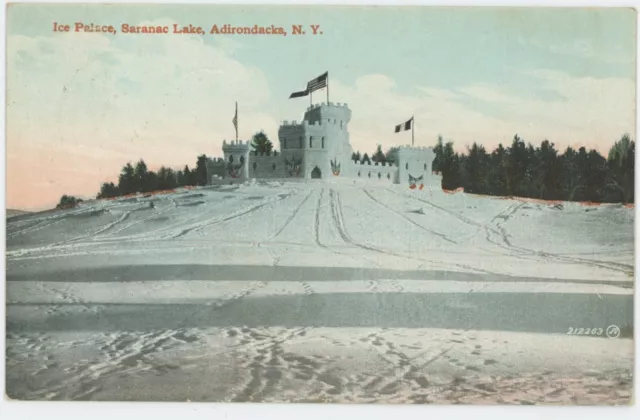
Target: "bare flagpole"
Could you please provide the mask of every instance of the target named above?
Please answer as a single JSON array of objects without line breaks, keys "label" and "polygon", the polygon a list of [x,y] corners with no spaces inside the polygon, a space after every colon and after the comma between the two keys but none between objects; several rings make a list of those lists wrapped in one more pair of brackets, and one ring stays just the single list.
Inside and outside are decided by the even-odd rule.
[{"label": "bare flagpole", "polygon": [[235,104],[236,105],[235,116],[236,120],[234,126],[235,124],[236,138],[236,143],[238,140],[238,123],[237,125],[238,119],[238,109],[237,100]]}]

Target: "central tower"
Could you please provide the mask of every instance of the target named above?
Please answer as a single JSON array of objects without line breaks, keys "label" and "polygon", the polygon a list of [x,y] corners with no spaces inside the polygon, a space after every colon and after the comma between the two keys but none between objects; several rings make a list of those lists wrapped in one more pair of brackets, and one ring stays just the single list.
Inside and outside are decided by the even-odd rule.
[{"label": "central tower", "polygon": [[352,152],[349,139],[348,126],[351,116],[351,111],[346,104],[333,103],[329,102],[310,106],[305,113],[302,123],[284,121],[279,130],[278,134],[281,152],[286,165],[289,176],[308,179],[315,178],[327,178],[341,175],[342,171],[347,169]]}]

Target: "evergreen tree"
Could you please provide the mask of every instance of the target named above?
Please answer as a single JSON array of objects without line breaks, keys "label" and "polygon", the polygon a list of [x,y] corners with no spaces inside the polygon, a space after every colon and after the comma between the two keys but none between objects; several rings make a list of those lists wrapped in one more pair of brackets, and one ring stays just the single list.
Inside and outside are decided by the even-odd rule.
[{"label": "evergreen tree", "polygon": [[83,201],[82,199],[74,197],[74,196],[63,195],[60,200],[56,208],[66,208],[75,207],[75,206]]},{"label": "evergreen tree", "polygon": [[442,154],[438,160],[439,169],[442,173],[442,188],[447,189],[454,189],[460,187],[460,156],[455,153],[454,151],[452,142],[447,142],[443,147]]},{"label": "evergreen tree", "polygon": [[461,159],[461,168],[462,172],[461,181],[466,191],[474,193],[487,193],[489,189],[487,184],[488,180],[488,157],[483,146],[481,146],[474,142],[471,148],[468,149],[468,155],[465,159]]},{"label": "evergreen tree", "polygon": [[588,201],[598,202],[601,201],[607,201],[607,197],[606,184],[608,172],[607,163],[606,159],[595,150],[591,149],[587,155],[586,171],[586,180],[585,178],[586,187],[584,193],[584,199]]},{"label": "evergreen tree", "polygon": [[[199,185],[202,186],[207,185],[207,173],[206,162],[207,158],[204,154],[197,157],[197,161],[195,171],[195,185]],[[272,151],[269,149],[269,153]]]},{"label": "evergreen tree", "polygon": [[572,147],[567,147],[567,148],[561,157],[562,177],[561,176],[562,188],[562,199],[571,201],[579,198],[580,190],[586,187],[586,184],[579,167],[578,154]]},{"label": "evergreen tree", "polygon": [[143,180],[142,192],[149,192],[156,191],[160,190],[160,184],[158,175],[152,171],[148,171],[144,177]]},{"label": "evergreen tree", "polygon": [[561,172],[558,163],[558,156],[553,143],[548,140],[544,140],[535,152],[536,165],[532,182],[533,186],[532,189],[534,197],[544,199],[553,199],[558,197],[560,174]]},{"label": "evergreen tree", "polygon": [[263,155],[265,154],[270,155],[273,148],[273,144],[268,138],[266,134],[262,131],[260,131],[253,136],[251,145],[256,154]]},{"label": "evergreen tree", "polygon": [[631,140],[630,135],[626,134],[611,147],[608,156],[608,161],[609,175],[607,179],[607,188],[615,194],[624,203],[634,202],[634,177],[635,155],[635,142]]},{"label": "evergreen tree", "polygon": [[111,182],[109,183],[103,183],[101,187],[100,191],[96,198],[98,199],[107,198],[117,197],[120,193],[118,186],[114,185],[115,184]]},{"label": "evergreen tree", "polygon": [[379,164],[386,162],[386,157],[383,151],[382,150],[381,145],[378,144],[376,150],[370,159],[374,162],[381,163]]},{"label": "evergreen tree", "polygon": [[363,164],[368,163],[366,164],[371,164],[371,160],[368,155],[366,152],[362,158],[361,163]]},{"label": "evergreen tree", "polygon": [[135,171],[131,164],[132,163],[127,163],[122,169],[119,179],[118,188],[121,194],[129,194],[135,192]]},{"label": "evergreen tree", "polygon": [[525,177],[527,162],[527,149],[523,140],[516,134],[513,139],[511,147],[508,151],[508,155],[506,167],[507,179],[507,191],[509,195],[526,196]]},{"label": "evergreen tree", "polygon": [[435,158],[432,164],[433,171],[441,172],[442,170],[444,155],[444,147],[443,138],[440,134],[438,137],[436,146],[434,148]]},{"label": "evergreen tree", "polygon": [[386,153],[385,160],[389,163],[397,163],[398,159],[398,147],[393,147],[389,148]]},{"label": "evergreen tree", "polygon": [[490,194],[503,196],[508,194],[507,183],[507,159],[508,153],[501,142],[491,155],[490,158],[489,176],[487,193]]},{"label": "evergreen tree", "polygon": [[134,179],[134,192],[144,192],[149,191],[148,186],[148,169],[146,163],[141,158],[135,166]]},{"label": "evergreen tree", "polygon": [[177,180],[176,173],[172,169],[162,166],[158,171],[157,176],[158,190],[168,190],[176,188],[177,184]]}]

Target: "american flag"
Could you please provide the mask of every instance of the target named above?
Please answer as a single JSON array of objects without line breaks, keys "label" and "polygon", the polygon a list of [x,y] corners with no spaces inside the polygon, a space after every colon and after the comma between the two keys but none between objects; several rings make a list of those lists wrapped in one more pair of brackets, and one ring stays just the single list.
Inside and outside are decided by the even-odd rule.
[{"label": "american flag", "polygon": [[307,91],[312,92],[316,90],[324,88],[327,86],[328,72],[325,72],[325,73],[312,80],[308,82],[307,89]]},{"label": "american flag", "polygon": [[238,114],[237,103],[236,101],[235,113],[234,117],[232,121],[235,128],[236,134],[236,141],[238,138]]},{"label": "american flag", "polygon": [[306,96],[316,90],[322,89],[327,87],[328,71],[307,83],[307,88],[303,91],[295,92],[290,95],[290,99],[295,98]]}]

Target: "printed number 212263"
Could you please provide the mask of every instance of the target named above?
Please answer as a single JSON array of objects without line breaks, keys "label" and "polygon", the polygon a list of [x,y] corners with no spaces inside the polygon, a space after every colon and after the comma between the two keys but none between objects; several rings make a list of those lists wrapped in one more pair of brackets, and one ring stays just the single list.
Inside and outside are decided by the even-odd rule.
[{"label": "printed number 212263", "polygon": [[603,335],[604,331],[602,328],[577,328],[569,327],[569,329],[567,333],[569,335],[585,335],[598,336]]}]

